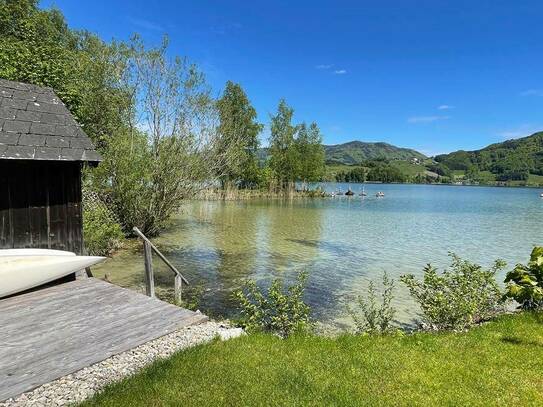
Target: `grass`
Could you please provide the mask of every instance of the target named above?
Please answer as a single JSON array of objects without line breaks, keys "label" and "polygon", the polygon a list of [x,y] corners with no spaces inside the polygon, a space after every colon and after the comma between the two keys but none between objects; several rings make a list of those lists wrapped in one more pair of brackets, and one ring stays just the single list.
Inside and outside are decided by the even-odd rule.
[{"label": "grass", "polygon": [[173,405],[194,406],[331,405],[543,405],[543,314],[525,314],[509,315],[465,333],[418,334],[407,336],[361,337],[346,335],[335,339],[313,336],[292,338],[284,340],[268,335],[255,335],[224,342],[216,342],[186,350],[169,359],[154,364],[139,374],[109,387],[102,393],[86,402],[83,406],[116,406],[123,405],[166,406]]},{"label": "grass", "polygon": [[419,175],[424,175],[427,168],[421,165],[414,164],[408,161],[396,160],[392,160],[394,161],[390,161],[390,164],[398,169],[405,175],[411,178],[417,177],[415,176]]}]

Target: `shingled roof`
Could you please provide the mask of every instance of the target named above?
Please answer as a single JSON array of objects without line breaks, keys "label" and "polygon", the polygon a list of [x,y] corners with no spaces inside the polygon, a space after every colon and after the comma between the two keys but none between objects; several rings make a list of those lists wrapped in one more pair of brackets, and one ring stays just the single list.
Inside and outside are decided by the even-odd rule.
[{"label": "shingled roof", "polygon": [[0,79],[0,159],[22,159],[45,160],[79,161],[96,162],[101,161],[101,157],[96,151],[91,141],[62,102],[55,94],[51,88]]}]

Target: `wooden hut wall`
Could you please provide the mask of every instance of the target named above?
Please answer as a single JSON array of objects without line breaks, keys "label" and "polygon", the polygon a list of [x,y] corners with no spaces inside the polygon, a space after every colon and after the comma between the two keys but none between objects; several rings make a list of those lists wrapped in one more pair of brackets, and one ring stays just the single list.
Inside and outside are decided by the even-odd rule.
[{"label": "wooden hut wall", "polygon": [[82,229],[81,184],[81,164],[77,162],[10,160],[0,160],[0,248],[47,248],[72,251],[81,255],[83,246]]}]

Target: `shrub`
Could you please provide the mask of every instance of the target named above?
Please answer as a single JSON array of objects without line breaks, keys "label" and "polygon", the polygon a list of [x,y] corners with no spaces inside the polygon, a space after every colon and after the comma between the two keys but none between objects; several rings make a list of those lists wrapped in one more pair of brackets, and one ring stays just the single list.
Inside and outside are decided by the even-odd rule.
[{"label": "shrub", "polygon": [[507,273],[505,280],[507,287],[505,295],[506,298],[511,298],[517,301],[522,309],[534,309],[543,307],[543,247],[535,247],[531,253],[530,259],[527,265],[519,264],[511,271]]},{"label": "shrub", "polygon": [[495,279],[495,274],[506,266],[500,259],[487,271],[480,266],[461,259],[457,255],[451,253],[452,262],[450,268],[440,275],[435,268],[428,264],[424,269],[423,281],[419,281],[411,274],[401,276],[401,281],[407,285],[411,294],[420,305],[423,317],[423,322],[433,329],[442,330],[446,329],[461,330],[488,319],[503,309],[502,293]]},{"label": "shrub", "polygon": [[244,287],[234,292],[233,297],[238,302],[241,314],[239,324],[249,332],[262,331],[276,333],[282,337],[286,337],[295,332],[303,332],[308,330],[312,324],[310,317],[310,307],[303,301],[303,297],[308,277],[308,273],[304,271],[299,274],[295,283],[285,289],[283,280],[275,279],[266,292],[262,292],[258,287],[255,281],[250,280],[245,282]]},{"label": "shrub", "polygon": [[396,312],[396,308],[392,307],[391,302],[394,296],[394,280],[389,278],[385,272],[382,280],[383,290],[381,296],[381,303],[377,305],[377,293],[373,281],[369,282],[366,298],[358,296],[358,304],[360,311],[358,312],[349,307],[346,308],[354,321],[357,333],[386,333],[392,331],[392,322]]},{"label": "shrub", "polygon": [[83,230],[85,246],[89,254],[96,255],[106,256],[121,247],[124,236],[120,225],[111,219],[111,215],[106,207],[101,205],[98,205],[93,207],[85,208],[83,214]]}]

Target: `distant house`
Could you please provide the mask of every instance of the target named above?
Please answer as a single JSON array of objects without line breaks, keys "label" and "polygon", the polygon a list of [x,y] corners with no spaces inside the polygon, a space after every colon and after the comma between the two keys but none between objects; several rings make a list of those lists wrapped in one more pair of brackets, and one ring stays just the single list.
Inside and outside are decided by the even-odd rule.
[{"label": "distant house", "polygon": [[95,165],[101,160],[91,141],[52,89],[0,79],[0,249],[13,248],[47,248],[73,251],[79,254],[83,251],[81,193],[81,170],[84,163]]}]

